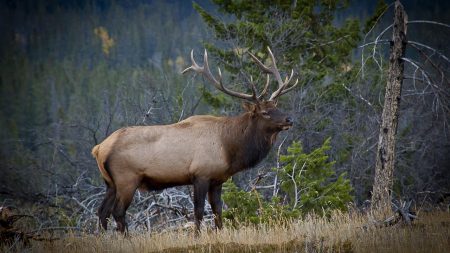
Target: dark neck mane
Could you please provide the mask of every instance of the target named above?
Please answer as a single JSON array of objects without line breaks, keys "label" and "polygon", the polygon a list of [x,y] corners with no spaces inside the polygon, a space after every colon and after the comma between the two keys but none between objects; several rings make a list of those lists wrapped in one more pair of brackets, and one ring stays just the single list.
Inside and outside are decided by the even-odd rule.
[{"label": "dark neck mane", "polygon": [[227,161],[230,166],[230,173],[231,175],[235,173],[254,166],[266,157],[272,146],[278,132],[269,132],[263,129],[258,123],[257,119],[253,118],[252,117],[251,113],[245,113],[239,116],[228,118],[227,124],[224,124],[222,131],[222,138],[227,154]]}]

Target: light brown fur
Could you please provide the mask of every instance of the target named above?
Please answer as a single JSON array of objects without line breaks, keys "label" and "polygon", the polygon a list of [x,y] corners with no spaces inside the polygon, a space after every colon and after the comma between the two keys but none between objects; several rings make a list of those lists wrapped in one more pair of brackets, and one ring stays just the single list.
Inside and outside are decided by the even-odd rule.
[{"label": "light brown fur", "polygon": [[[122,183],[124,174],[131,174],[135,177],[143,178],[147,177],[162,183],[177,182],[181,184],[189,184],[192,177],[198,176],[221,179],[227,167],[220,138],[217,134],[225,118],[206,116],[194,116],[176,124],[161,126],[143,126],[119,129],[98,145],[94,147],[93,154],[96,158],[103,177],[110,183],[114,177],[116,188],[123,187]],[[111,163],[109,173],[105,170],[104,165],[107,160]]]}]

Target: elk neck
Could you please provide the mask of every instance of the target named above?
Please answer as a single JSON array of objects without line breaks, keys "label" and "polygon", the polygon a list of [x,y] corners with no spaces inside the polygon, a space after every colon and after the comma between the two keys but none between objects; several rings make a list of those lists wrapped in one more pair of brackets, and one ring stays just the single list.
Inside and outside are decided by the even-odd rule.
[{"label": "elk neck", "polygon": [[254,166],[266,157],[276,139],[278,132],[270,131],[264,128],[258,118],[254,117],[248,112],[238,116],[227,118],[227,122],[223,125],[222,132],[222,141],[225,149],[227,162],[229,166],[229,174],[232,175],[243,170]]}]

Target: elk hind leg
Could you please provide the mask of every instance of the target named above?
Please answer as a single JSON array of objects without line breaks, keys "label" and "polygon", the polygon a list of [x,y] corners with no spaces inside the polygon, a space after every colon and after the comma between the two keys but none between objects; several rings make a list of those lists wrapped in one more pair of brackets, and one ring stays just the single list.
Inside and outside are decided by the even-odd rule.
[{"label": "elk hind leg", "polygon": [[105,195],[104,199],[101,204],[99,209],[98,210],[99,222],[101,227],[105,230],[107,230],[107,218],[109,218],[112,212],[113,207],[115,203],[116,191],[114,187],[111,187],[107,186],[106,194]]},{"label": "elk hind leg", "polygon": [[128,184],[126,185],[122,185],[126,187],[120,188],[118,187],[117,189],[114,207],[112,211],[112,214],[117,224],[117,230],[123,233],[128,230],[128,229],[125,217],[126,215],[126,211],[132,201],[135,192],[137,188],[137,184]]}]

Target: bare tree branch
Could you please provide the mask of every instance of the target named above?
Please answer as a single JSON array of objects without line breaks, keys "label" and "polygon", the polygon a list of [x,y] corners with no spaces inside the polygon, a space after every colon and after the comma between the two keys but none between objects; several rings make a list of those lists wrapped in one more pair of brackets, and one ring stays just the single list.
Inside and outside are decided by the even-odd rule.
[{"label": "bare tree branch", "polygon": [[413,21],[408,21],[407,24],[421,23],[428,24],[432,24],[442,26],[448,28],[450,28],[450,25],[443,23],[434,21],[424,20],[411,20]]}]

